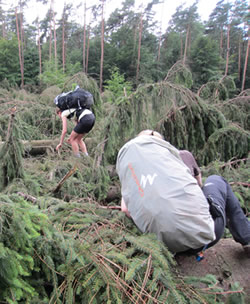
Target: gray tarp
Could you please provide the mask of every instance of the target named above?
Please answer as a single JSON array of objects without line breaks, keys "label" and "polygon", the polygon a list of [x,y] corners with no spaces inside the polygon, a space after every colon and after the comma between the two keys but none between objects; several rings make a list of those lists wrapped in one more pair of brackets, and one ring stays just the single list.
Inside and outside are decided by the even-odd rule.
[{"label": "gray tarp", "polygon": [[214,222],[209,212],[209,206],[205,197],[195,178],[193,178],[189,170],[179,156],[179,151],[167,142],[154,136],[144,135],[135,138],[131,140],[122,147],[118,154],[116,168],[120,179],[121,185],[122,196],[134,222],[142,232],[146,232],[155,233],[159,239],[163,241],[172,252],[179,252],[184,251],[190,248],[196,249],[201,247],[215,239],[214,228]]}]

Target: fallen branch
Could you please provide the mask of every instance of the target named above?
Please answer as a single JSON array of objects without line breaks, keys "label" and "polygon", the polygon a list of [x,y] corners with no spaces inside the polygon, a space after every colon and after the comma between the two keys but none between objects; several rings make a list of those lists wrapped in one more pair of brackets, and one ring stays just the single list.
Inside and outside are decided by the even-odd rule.
[{"label": "fallen branch", "polygon": [[37,199],[34,197],[28,194],[25,194],[21,192],[16,193],[20,196],[21,196],[27,201],[29,201],[33,203],[36,203]]},{"label": "fallen branch", "polygon": [[99,208],[106,209],[120,210],[121,210],[121,206],[100,206],[99,204]]},{"label": "fallen branch", "polygon": [[220,166],[220,168],[224,168],[224,167],[233,165],[241,162],[245,162],[249,160],[250,158],[242,158],[244,159],[239,159],[232,161],[226,163]]},{"label": "fallen branch", "polygon": [[76,165],[71,169],[70,169],[68,173],[64,176],[58,184],[56,188],[53,191],[53,193],[55,193],[59,191],[61,187],[68,178],[73,174],[74,174],[77,169],[77,165]]},{"label": "fallen branch", "polygon": [[245,187],[250,187],[250,184],[245,182],[231,182],[228,184],[233,185],[241,185]]}]

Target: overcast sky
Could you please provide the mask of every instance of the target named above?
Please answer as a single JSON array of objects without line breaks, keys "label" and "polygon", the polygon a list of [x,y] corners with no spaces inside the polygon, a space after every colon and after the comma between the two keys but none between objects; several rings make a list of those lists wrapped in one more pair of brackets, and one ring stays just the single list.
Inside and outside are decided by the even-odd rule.
[{"label": "overcast sky", "polygon": [[[184,4],[184,7],[189,7],[196,1],[192,0],[165,0],[163,4],[159,4],[153,7],[156,12],[156,19],[160,22],[162,22],[162,27],[163,31],[166,29],[169,21],[179,5]],[[28,23],[31,23],[39,16],[40,21],[44,16],[48,10],[50,3],[46,5],[37,4],[35,0],[30,0],[28,5],[29,9],[25,8],[25,13],[26,19]],[[220,0],[199,0],[198,9],[198,13],[203,21],[208,20],[210,14],[216,6],[216,3]],[[57,18],[61,18],[62,10],[64,3],[72,3],[75,8],[79,3],[84,3],[84,0],[80,1],[81,0],[54,0],[54,8],[57,13]],[[121,7],[122,0],[107,0],[105,10],[105,19],[107,19],[108,15],[116,9],[114,8]],[[136,0],[136,10],[139,10],[139,5],[144,5],[144,8],[149,1],[150,0]],[[83,23],[83,5],[82,9],[77,11],[79,23]],[[95,3],[101,3],[101,0],[86,0],[87,7],[92,5]],[[18,5],[18,0],[6,0],[7,5],[14,4],[15,6]]]}]

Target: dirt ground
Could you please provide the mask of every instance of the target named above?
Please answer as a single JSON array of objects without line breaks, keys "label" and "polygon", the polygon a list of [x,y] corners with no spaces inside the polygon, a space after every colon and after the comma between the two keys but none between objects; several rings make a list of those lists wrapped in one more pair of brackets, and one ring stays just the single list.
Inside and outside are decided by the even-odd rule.
[{"label": "dirt ground", "polygon": [[222,239],[214,246],[206,250],[203,261],[197,262],[194,255],[180,255],[176,256],[177,265],[180,273],[184,275],[202,277],[209,273],[215,275],[221,285],[220,285],[225,291],[229,289],[231,283],[238,282],[243,289],[246,295],[246,303],[250,303],[250,259],[243,250],[240,244],[231,239]]}]

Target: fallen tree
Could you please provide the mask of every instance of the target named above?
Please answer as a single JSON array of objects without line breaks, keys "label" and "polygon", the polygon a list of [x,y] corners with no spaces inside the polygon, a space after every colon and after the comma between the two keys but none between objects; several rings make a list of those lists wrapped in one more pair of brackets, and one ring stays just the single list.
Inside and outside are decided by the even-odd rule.
[{"label": "fallen tree", "polygon": [[[43,139],[44,140],[29,140],[31,141],[25,140],[21,140],[20,142],[22,143],[24,151],[26,155],[30,155],[34,156],[39,155],[50,153],[54,153],[56,147],[59,142],[59,138],[58,140],[52,139],[47,140]],[[0,141],[0,151],[5,142],[4,141]],[[70,147],[70,145],[65,142],[64,144],[68,147]],[[84,140],[88,143],[90,139],[86,139]]]}]

